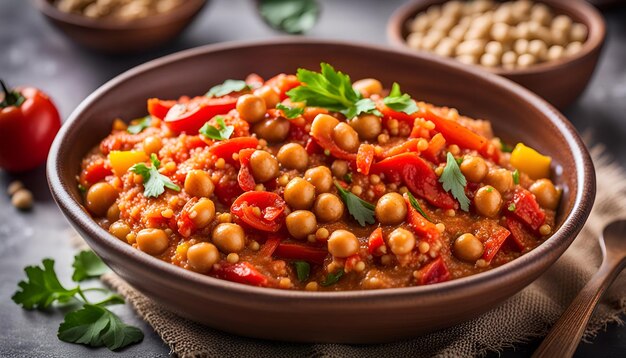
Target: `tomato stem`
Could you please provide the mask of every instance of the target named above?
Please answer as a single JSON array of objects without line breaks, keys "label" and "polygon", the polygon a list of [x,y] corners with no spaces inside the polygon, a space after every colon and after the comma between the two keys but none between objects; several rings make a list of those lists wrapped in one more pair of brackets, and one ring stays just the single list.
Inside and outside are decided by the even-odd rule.
[{"label": "tomato stem", "polygon": [[0,108],[12,106],[19,106],[23,103],[25,99],[19,92],[15,91],[10,91],[5,84],[4,81],[0,80],[0,85],[4,94],[4,98],[2,102],[0,102]]}]

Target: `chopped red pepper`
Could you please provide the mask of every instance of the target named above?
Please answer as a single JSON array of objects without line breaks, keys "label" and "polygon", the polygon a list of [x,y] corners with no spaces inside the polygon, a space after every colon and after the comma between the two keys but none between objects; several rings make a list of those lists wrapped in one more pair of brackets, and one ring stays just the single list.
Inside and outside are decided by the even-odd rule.
[{"label": "chopped red pepper", "polygon": [[488,239],[484,243],[484,249],[482,258],[486,261],[490,262],[500,250],[508,237],[509,237],[510,233],[507,229],[501,226],[497,226],[497,228],[493,230]]},{"label": "chopped red pepper", "polygon": [[167,126],[174,132],[186,132],[189,134],[196,134],[203,125],[212,118],[217,115],[225,115],[231,110],[235,108],[238,96],[227,95],[227,96],[216,98],[210,98],[202,96],[193,98],[187,102],[179,102],[170,109],[164,119]]},{"label": "chopped red pepper", "polygon": [[233,264],[225,262],[221,262],[218,269],[214,271],[215,276],[218,278],[234,282],[256,286],[261,286],[259,287],[267,286],[269,280],[265,275],[260,272],[251,264],[247,262],[241,262]]},{"label": "chopped red pepper", "polygon": [[[230,210],[232,214],[236,215],[240,221],[255,229],[268,232],[276,232],[281,228],[283,220],[283,214],[286,204],[282,198],[277,193],[270,192],[253,191],[255,192],[246,192],[239,196],[233,203]],[[256,216],[253,207],[257,207],[262,211],[260,216]]]},{"label": "chopped red pepper", "polygon": [[445,139],[441,133],[437,133],[437,134],[433,136],[429,142],[428,148],[421,155],[426,159],[434,163],[440,163],[439,155],[444,148],[446,143]]},{"label": "chopped red pepper", "polygon": [[505,215],[515,217],[534,231],[538,231],[539,227],[545,223],[545,212],[542,210],[532,194],[527,190],[521,188],[516,190],[511,201],[506,204],[507,208],[505,211]]},{"label": "chopped red pepper", "polygon": [[189,216],[189,212],[192,207],[198,202],[198,198],[193,197],[186,203],[176,221],[178,232],[185,238],[190,236],[196,227],[195,226],[192,220]]},{"label": "chopped red pepper", "polygon": [[369,175],[370,169],[372,164],[373,164],[375,152],[374,146],[370,144],[360,144],[356,157],[356,161],[357,171],[365,175]]},{"label": "chopped red pepper", "polygon": [[163,120],[166,116],[168,112],[178,101],[172,100],[163,100],[156,98],[150,98],[147,102],[148,113],[153,116],[159,119]]},{"label": "chopped red pepper", "polygon": [[96,183],[102,180],[107,176],[112,175],[112,170],[104,159],[97,159],[97,160],[90,162],[86,168],[81,172],[79,180],[80,184],[84,187],[87,188]]},{"label": "chopped red pepper", "polygon": [[224,177],[219,180],[215,187],[215,194],[219,200],[222,204],[230,206],[235,199],[243,192],[237,182],[230,180],[226,180],[228,177]]},{"label": "chopped red pepper", "polygon": [[296,76],[294,75],[279,74],[267,80],[265,83],[266,86],[269,86],[274,89],[279,96],[281,101],[287,98],[286,92],[293,88],[297,87],[301,85]]},{"label": "chopped red pepper", "polygon": [[355,254],[345,259],[344,270],[347,273],[352,271],[356,265],[357,263],[361,261],[361,256],[360,258],[359,254]]},{"label": "chopped red pepper", "polygon": [[379,256],[383,254],[381,250],[382,247],[385,247],[385,242],[384,242],[382,229],[380,227],[372,231],[368,239],[368,252],[373,255]]},{"label": "chopped red pepper", "polygon": [[381,157],[384,158],[392,157],[396,155],[408,152],[419,152],[418,147],[419,138],[412,138],[400,144],[387,149],[382,153]]},{"label": "chopped red pepper", "polygon": [[280,243],[274,251],[274,255],[280,258],[292,260],[301,260],[316,264],[322,265],[328,254],[327,250],[323,248],[314,247],[303,244],[291,243]]},{"label": "chopped red pepper", "polygon": [[525,247],[524,243],[525,239],[528,235],[525,230],[522,223],[510,217],[506,217],[506,225],[511,234],[509,237],[510,239],[509,241],[514,245],[516,250],[522,252],[524,251]]},{"label": "chopped red pepper", "polygon": [[266,241],[260,249],[258,255],[261,257],[271,257],[282,240],[282,238],[278,236],[270,236]]},{"label": "chopped red pepper", "polygon": [[408,208],[407,221],[415,233],[421,238],[425,239],[430,244],[432,244],[439,240],[440,236],[440,233],[435,224],[429,221],[411,205],[408,195],[404,193],[404,198]]},{"label": "chopped red pepper", "polygon": [[250,157],[254,153],[255,149],[251,148],[242,149],[239,153],[239,160],[241,165],[239,171],[237,179],[239,185],[243,191],[250,191],[254,190],[256,183],[250,169],[249,165]]},{"label": "chopped red pepper", "polygon": [[409,115],[403,112],[396,111],[388,107],[384,104],[382,100],[376,102],[377,109],[383,114],[383,119],[385,122],[390,119],[395,119],[404,122],[413,127],[416,118],[419,111]]},{"label": "chopped red pepper", "polygon": [[233,164],[237,162],[232,158],[234,153],[239,153],[242,149],[251,148],[256,148],[258,144],[258,139],[255,137],[237,137],[226,140],[220,141],[214,144],[209,148],[209,152],[213,154],[219,158],[223,158],[227,162]]},{"label": "chopped red pepper", "polygon": [[488,144],[488,140],[484,137],[477,134],[455,121],[447,119],[443,117],[431,110],[427,109],[421,109],[419,112],[421,117],[434,123],[436,131],[440,132],[449,143],[458,145],[463,148],[480,151],[483,148]]},{"label": "chopped red pepper", "polygon": [[420,285],[425,285],[437,283],[447,281],[450,277],[450,273],[442,257],[440,255],[438,258],[421,268],[419,271],[417,282]]}]

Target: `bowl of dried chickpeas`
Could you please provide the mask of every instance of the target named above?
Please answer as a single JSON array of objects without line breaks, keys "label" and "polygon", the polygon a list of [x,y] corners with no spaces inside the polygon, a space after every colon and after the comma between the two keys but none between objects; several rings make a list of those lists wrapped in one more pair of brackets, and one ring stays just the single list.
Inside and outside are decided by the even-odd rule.
[{"label": "bowl of dried chickpeas", "polygon": [[512,80],[535,92],[560,109],[567,107],[583,92],[591,77],[596,66],[605,37],[605,24],[601,15],[593,6],[582,0],[549,0],[541,1],[519,0],[502,1],[486,0],[458,1],[430,0],[415,0],[398,9],[389,20],[387,31],[388,39],[392,44],[412,51],[427,52],[437,56],[447,57],[467,65],[477,66]]},{"label": "bowl of dried chickpeas", "polygon": [[206,4],[208,0],[36,0],[35,5],[45,17],[49,21],[74,41],[85,47],[101,52],[118,54],[139,52],[156,47],[172,39],[185,29]]}]

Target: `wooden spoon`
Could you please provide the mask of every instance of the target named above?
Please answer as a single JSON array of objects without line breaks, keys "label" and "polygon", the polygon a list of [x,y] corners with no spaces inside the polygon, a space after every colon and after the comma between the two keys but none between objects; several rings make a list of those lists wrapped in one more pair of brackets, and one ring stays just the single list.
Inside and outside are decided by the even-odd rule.
[{"label": "wooden spoon", "polygon": [[572,357],[577,347],[592,313],[599,300],[607,289],[626,265],[626,219],[611,222],[605,227],[599,241],[603,257],[602,263],[598,271],[585,286],[572,302],[552,328],[538,349],[534,352],[533,357]]}]

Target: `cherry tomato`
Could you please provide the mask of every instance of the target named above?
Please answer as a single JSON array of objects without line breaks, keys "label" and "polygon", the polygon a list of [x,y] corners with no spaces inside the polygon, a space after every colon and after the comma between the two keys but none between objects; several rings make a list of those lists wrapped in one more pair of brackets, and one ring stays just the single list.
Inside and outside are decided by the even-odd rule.
[{"label": "cherry tomato", "polygon": [[156,98],[151,98],[147,100],[148,113],[151,115],[162,120],[165,118],[168,112],[173,106],[177,104],[177,102],[173,100],[163,100]]},{"label": "cherry tomato", "polygon": [[227,162],[231,163],[231,164],[235,163],[234,159],[232,158],[233,154],[238,153],[243,149],[250,148],[256,148],[258,144],[258,139],[255,137],[237,137],[226,140],[220,141],[214,144],[209,148],[209,152],[219,158],[223,158]]},{"label": "cherry tomato", "polygon": [[201,127],[208,121],[217,115],[224,115],[236,107],[237,97],[228,95],[220,98],[197,97],[193,98],[187,102],[179,102],[170,108],[164,119],[167,126],[174,132],[185,132],[189,134],[196,134]]}]

